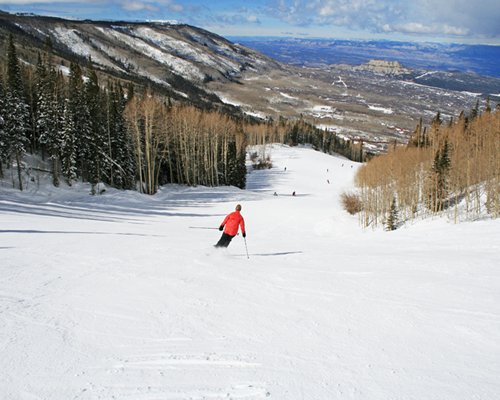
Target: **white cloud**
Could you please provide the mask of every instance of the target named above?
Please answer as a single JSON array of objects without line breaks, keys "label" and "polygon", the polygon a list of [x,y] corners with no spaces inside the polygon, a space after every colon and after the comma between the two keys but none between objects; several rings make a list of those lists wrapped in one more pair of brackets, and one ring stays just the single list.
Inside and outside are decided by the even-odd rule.
[{"label": "white cloud", "polygon": [[184,6],[180,4],[171,4],[170,6],[169,4],[169,9],[174,12],[180,12],[184,11]]},{"label": "white cloud", "polygon": [[469,34],[469,30],[465,28],[454,27],[447,25],[428,25],[416,22],[412,22],[404,24],[396,24],[394,25],[386,24],[381,27],[384,32],[396,32],[410,34],[442,35],[446,35],[463,36]]},{"label": "white cloud", "polygon": [[270,10],[278,18],[293,25],[311,28],[321,26],[335,28],[346,28],[354,31],[358,30],[375,33],[399,33],[420,35],[473,36],[487,36],[500,39],[500,3],[496,0],[477,0],[473,2],[469,0],[343,0],[275,0]]},{"label": "white cloud", "polygon": [[254,23],[258,23],[260,22],[258,17],[255,15],[250,15],[246,17],[247,22]]},{"label": "white cloud", "polygon": [[135,12],[144,11],[148,11],[155,12],[159,11],[163,8],[167,8],[169,11],[176,12],[180,12],[184,11],[184,6],[180,4],[174,3],[169,0],[131,0],[124,1],[120,1],[121,7],[125,10]]},{"label": "white cloud", "polygon": [[323,7],[319,10],[319,15],[323,17],[327,17],[333,15],[334,13],[334,11],[331,5],[327,5]]},{"label": "white cloud", "polygon": [[144,2],[134,1],[127,1],[122,4],[122,8],[128,11],[158,11],[158,7],[148,4]]},{"label": "white cloud", "polygon": [[[32,5],[39,4],[58,4],[71,3],[75,3],[75,0],[0,0],[0,4],[3,5],[27,5],[34,4]],[[104,0],[90,0],[87,2],[92,3],[101,3],[105,4],[107,2]]]}]

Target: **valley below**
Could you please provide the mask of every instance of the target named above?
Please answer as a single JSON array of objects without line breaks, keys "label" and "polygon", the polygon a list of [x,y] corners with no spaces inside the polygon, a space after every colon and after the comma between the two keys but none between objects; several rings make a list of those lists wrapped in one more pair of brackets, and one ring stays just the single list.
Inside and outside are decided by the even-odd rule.
[{"label": "valley below", "polygon": [[277,119],[281,117],[290,119],[301,118],[321,129],[332,131],[345,138],[358,141],[362,140],[366,150],[375,153],[383,152],[393,143],[406,143],[410,135],[421,117],[426,125],[439,113],[446,124],[452,118],[456,119],[462,110],[467,114],[476,105],[477,100],[483,105],[482,94],[430,86],[416,82],[414,74],[399,75],[391,73],[387,74],[375,72],[355,66],[343,65],[328,65],[312,67],[298,67],[284,64],[281,69],[276,69],[264,74],[247,70],[239,82],[210,82],[208,87],[226,103],[238,106],[247,114],[263,118]]}]

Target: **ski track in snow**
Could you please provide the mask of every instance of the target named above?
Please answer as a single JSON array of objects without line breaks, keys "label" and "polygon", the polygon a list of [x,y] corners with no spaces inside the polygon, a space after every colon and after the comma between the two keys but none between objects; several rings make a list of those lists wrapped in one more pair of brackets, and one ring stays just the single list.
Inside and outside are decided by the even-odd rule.
[{"label": "ski track in snow", "polygon": [[[71,189],[55,189],[48,185],[22,193],[0,184],[0,398],[8,400],[127,399],[139,400],[190,399],[367,399],[496,400],[500,391],[500,270],[500,223],[494,220],[453,225],[443,218],[421,221],[393,232],[362,230],[354,217],[341,210],[339,194],[352,188],[352,179],[359,165],[339,156],[330,156],[305,148],[269,146],[273,169],[249,172],[246,192],[233,188],[218,188],[167,186],[153,197],[110,189],[102,196],[88,196],[88,185],[77,184]],[[242,236],[236,236],[227,250],[212,248],[221,233],[215,229],[238,202],[242,204],[247,227],[248,260]]]}]

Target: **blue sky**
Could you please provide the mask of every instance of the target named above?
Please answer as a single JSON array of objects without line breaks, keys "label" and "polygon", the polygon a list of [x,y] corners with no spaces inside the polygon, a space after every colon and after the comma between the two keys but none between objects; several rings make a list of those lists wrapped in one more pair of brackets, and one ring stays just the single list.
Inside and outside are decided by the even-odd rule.
[{"label": "blue sky", "polygon": [[57,0],[53,1],[39,0],[0,0],[0,9],[9,12],[31,12],[36,14],[58,16],[66,18],[130,20],[173,20],[201,27],[224,36],[276,36],[371,39],[408,40],[444,42],[500,44],[500,0],[413,0],[409,1],[393,0],[215,0],[208,1],[192,0]]}]

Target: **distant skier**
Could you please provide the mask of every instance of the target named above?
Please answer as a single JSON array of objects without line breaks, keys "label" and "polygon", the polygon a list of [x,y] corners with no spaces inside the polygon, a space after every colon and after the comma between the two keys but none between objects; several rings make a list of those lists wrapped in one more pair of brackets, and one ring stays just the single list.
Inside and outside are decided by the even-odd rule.
[{"label": "distant skier", "polygon": [[292,193],[292,196],[296,196],[296,192],[294,190]]},{"label": "distant skier", "polygon": [[221,224],[219,228],[220,231],[224,231],[220,239],[214,247],[228,247],[232,239],[236,236],[238,232],[238,228],[241,228],[242,235],[245,239],[246,235],[244,219],[240,213],[242,207],[239,203],[235,209],[235,211],[227,215],[224,220]]}]

